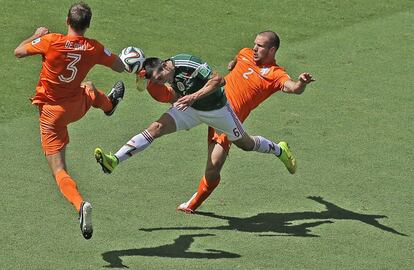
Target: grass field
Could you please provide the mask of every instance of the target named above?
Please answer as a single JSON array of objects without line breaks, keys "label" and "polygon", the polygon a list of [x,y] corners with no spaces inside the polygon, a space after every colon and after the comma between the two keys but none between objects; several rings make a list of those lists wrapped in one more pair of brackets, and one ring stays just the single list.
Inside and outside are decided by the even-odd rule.
[{"label": "grass field", "polygon": [[414,130],[414,45],[414,2],[406,0],[283,1],[118,1],[88,1],[94,13],[88,36],[98,39],[116,53],[130,44],[144,49],[147,55],[166,57],[182,52],[197,54],[225,75],[228,62],[240,48],[251,46],[256,32],[269,29],[279,32],[282,41],[276,59],[295,79],[301,72],[310,71],[317,80],[300,96],[276,94],[255,111],[244,125],[250,133],[288,141],[298,158],[298,173],[292,176],[273,157],[243,152],[233,147],[222,174],[222,183],[211,197],[200,209],[200,215],[187,215],[175,212],[175,207],[193,194],[203,173],[206,157],[206,126],[162,138],[141,154],[126,162],[110,176],[104,175],[93,158],[93,149],[98,146],[114,151],[163,113],[168,107],[153,101],[148,94],[134,90],[134,76],[119,74],[98,66],[87,76],[100,88],[109,89],[116,80],[123,79],[127,87],[126,98],[112,118],[107,118],[99,110],[92,110],[80,121],[70,126],[71,141],[67,150],[67,164],[84,197],[93,203],[95,236],[86,242],[80,234],[76,213],[59,192],[40,148],[37,111],[28,101],[38,80],[40,56],[17,60],[12,53],[15,47],[39,26],[47,26],[53,31],[66,33],[65,18],[70,1],[16,1],[0,0],[1,65],[0,134],[1,156],[0,269],[98,269],[102,268],[161,269],[412,269],[414,264],[413,160]]}]

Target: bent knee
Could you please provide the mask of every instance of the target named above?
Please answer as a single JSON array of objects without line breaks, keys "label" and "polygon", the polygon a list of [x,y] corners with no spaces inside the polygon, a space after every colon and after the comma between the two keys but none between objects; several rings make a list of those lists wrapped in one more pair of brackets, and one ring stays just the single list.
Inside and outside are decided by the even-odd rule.
[{"label": "bent knee", "polygon": [[160,137],[164,134],[165,128],[166,127],[162,124],[158,122],[153,122],[147,129],[147,131],[155,138]]},{"label": "bent knee", "polygon": [[81,86],[91,90],[95,91],[97,90],[95,86],[92,81],[85,81],[81,83]]}]

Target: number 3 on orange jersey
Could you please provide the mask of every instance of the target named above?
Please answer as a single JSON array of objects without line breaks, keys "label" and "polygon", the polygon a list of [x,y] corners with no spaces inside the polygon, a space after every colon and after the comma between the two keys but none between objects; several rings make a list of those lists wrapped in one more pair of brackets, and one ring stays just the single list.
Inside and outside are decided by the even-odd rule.
[{"label": "number 3 on orange jersey", "polygon": [[78,71],[75,65],[81,60],[81,56],[80,54],[69,53],[67,54],[67,58],[69,58],[74,59],[68,64],[67,69],[67,70],[71,71],[71,75],[68,77],[64,77],[63,75],[59,75],[58,77],[60,81],[68,83],[74,80]]}]

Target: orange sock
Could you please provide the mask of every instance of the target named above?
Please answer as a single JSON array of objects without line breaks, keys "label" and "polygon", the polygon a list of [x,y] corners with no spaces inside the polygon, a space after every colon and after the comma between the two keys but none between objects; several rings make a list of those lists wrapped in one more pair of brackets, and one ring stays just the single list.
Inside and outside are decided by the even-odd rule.
[{"label": "orange sock", "polygon": [[113,106],[112,102],[109,99],[103,92],[97,89],[94,92],[93,98],[93,102],[92,106],[96,108],[100,108],[101,109],[105,112],[107,112],[111,110]]},{"label": "orange sock", "polygon": [[65,170],[60,170],[55,176],[55,178],[61,192],[68,201],[73,204],[78,212],[79,212],[81,204],[83,201],[83,199],[80,194],[77,188],[76,183],[67,173]]},{"label": "orange sock", "polygon": [[204,175],[199,184],[199,186],[197,192],[194,197],[189,204],[188,207],[189,208],[194,211],[206,200],[218,185],[220,181],[220,176],[217,180],[207,182],[207,181]]}]

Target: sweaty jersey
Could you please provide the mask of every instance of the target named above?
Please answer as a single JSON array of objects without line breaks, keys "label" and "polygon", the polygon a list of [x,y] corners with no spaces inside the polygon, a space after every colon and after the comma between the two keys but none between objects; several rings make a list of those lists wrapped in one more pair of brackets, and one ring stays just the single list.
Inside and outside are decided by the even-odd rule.
[{"label": "sweaty jersey", "polygon": [[[177,93],[182,96],[194,93],[201,89],[211,77],[212,71],[208,64],[196,57],[188,54],[180,54],[171,58],[175,68],[175,75],[174,80],[171,84],[172,89]],[[193,103],[192,107],[197,110],[207,111],[219,109],[226,104],[227,100],[222,87],[217,87],[214,92]]]},{"label": "sweaty jersey", "polygon": [[253,59],[253,50],[249,48],[244,48],[237,54],[237,63],[233,69],[225,78],[226,82],[225,89],[226,95],[233,109],[240,120],[244,121],[252,110],[274,93],[284,88],[284,83],[290,78],[283,68],[279,67],[275,61],[273,64],[264,66],[258,66]]},{"label": "sweaty jersey", "polygon": [[32,98],[33,103],[58,103],[63,100],[69,101],[77,98],[84,92],[80,85],[89,71],[94,65],[99,64],[111,67],[118,57],[102,46],[98,41],[81,36],[68,36],[55,33],[51,33],[36,39],[25,45],[26,50],[29,55],[38,54],[42,54],[42,67],[40,75],[40,79],[36,88],[36,95]]}]

